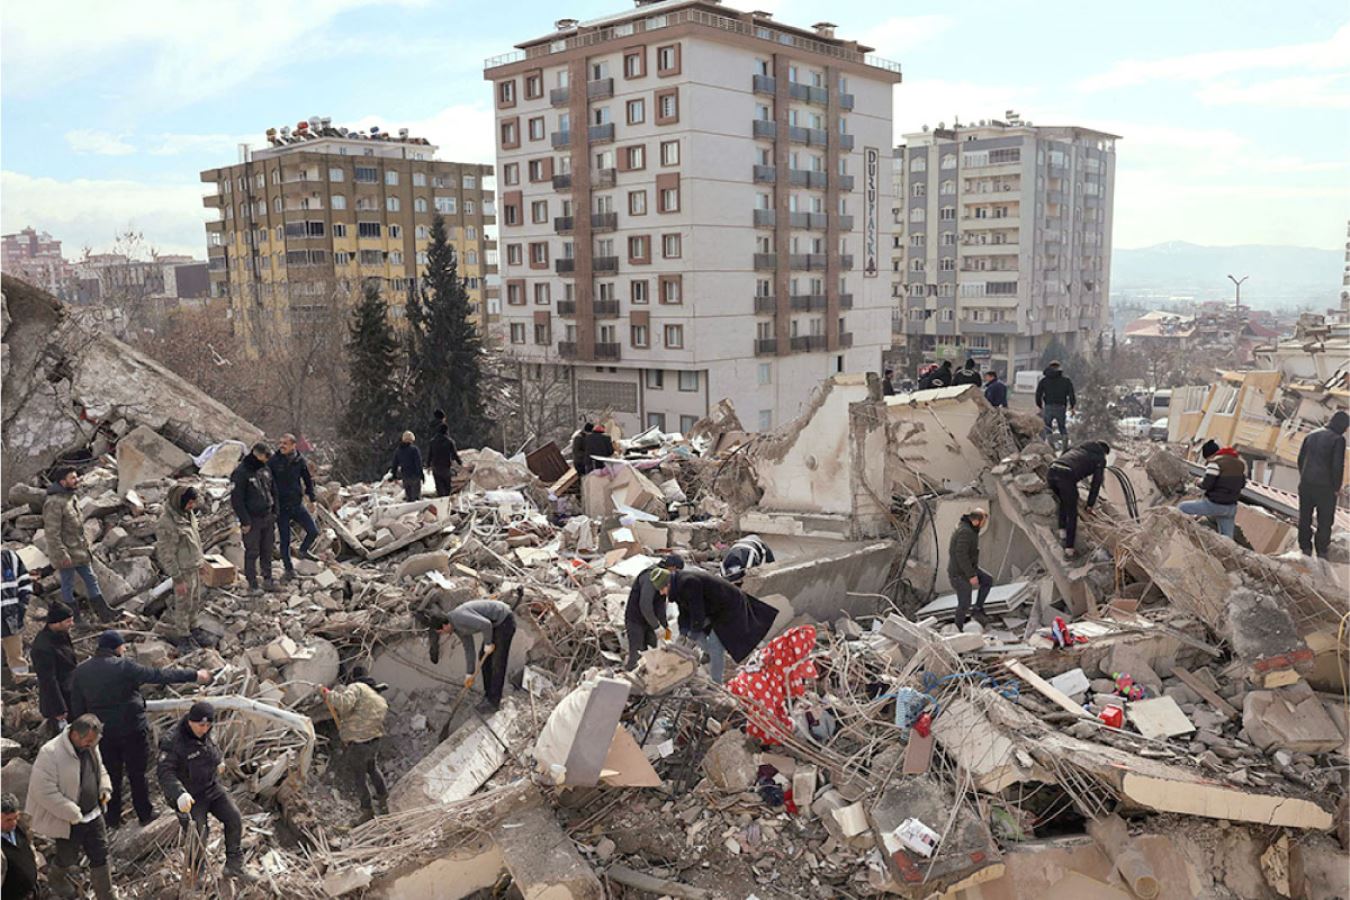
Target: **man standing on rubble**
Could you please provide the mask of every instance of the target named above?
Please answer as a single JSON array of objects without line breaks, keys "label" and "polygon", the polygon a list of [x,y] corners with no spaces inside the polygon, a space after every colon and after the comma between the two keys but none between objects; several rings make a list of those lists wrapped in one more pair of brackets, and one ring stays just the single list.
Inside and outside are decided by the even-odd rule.
[{"label": "man standing on rubble", "polygon": [[57,734],[65,727],[72,703],[73,675],[78,664],[70,633],[74,621],[72,610],[59,600],[53,600],[48,607],[45,627],[35,636],[30,651],[33,670],[37,677],[39,692],[39,710],[50,733]]},{"label": "man standing on rubble", "polygon": [[38,870],[29,832],[20,822],[21,803],[14,793],[5,792],[0,798],[0,848],[3,852],[3,900],[28,900],[37,896],[38,884]]},{"label": "man standing on rubble", "polygon": [[594,427],[592,423],[586,422],[573,438],[571,447],[573,467],[579,476],[589,473],[590,463],[586,448],[588,438]]},{"label": "man standing on rubble", "polygon": [[957,605],[954,622],[958,631],[963,630],[968,614],[971,610],[972,590],[978,588],[974,609],[974,617],[981,625],[988,624],[983,607],[993,585],[992,575],[979,567],[979,533],[988,520],[987,510],[978,507],[962,516],[950,539],[948,555],[948,572],[951,584],[957,596]]},{"label": "man standing on rubble", "polygon": [[262,569],[263,585],[268,592],[278,590],[272,575],[272,563],[277,516],[275,487],[268,463],[272,453],[266,443],[260,442],[254,444],[250,454],[241,461],[232,474],[231,504],[241,524],[245,555],[245,576],[251,593],[258,593],[258,568]]},{"label": "man standing on rubble", "polygon": [[276,495],[280,553],[284,569],[284,577],[288,580],[295,578],[290,546],[291,525],[294,521],[304,530],[304,536],[297,554],[300,558],[312,561],[319,559],[311,552],[320,532],[305,504],[306,500],[312,505],[315,501],[315,490],[308,462],[298,450],[294,435],[287,433],[280,438],[277,451],[268,461]]},{"label": "man standing on rubble", "polygon": [[[510,648],[516,628],[515,617],[510,607],[504,602],[488,599],[469,600],[447,612],[433,612],[428,615],[429,622],[439,635],[457,635],[463,646],[466,667],[465,686],[470,687],[482,676],[486,704],[494,710],[500,707],[505,684]],[[475,653],[474,635],[482,635],[483,645],[481,656]]]},{"label": "man standing on rubble", "polygon": [[221,874],[244,884],[254,883],[258,879],[245,869],[242,845],[242,819],[239,809],[219,781],[218,776],[224,757],[210,735],[216,710],[208,701],[197,701],[160,742],[160,755],[156,770],[159,784],[169,805],[177,810],[178,818],[184,832],[193,822],[201,837],[201,846],[205,848],[209,826],[207,814],[215,817],[224,827],[226,861]]},{"label": "man standing on rubble", "polygon": [[776,560],[772,551],[759,535],[751,534],[738,539],[723,557],[720,567],[722,577],[733,584],[740,584],[749,570],[765,563],[772,563]]},{"label": "man standing on rubble", "polygon": [[449,434],[448,424],[443,422],[436,426],[436,433],[429,445],[428,461],[438,497],[449,497],[453,490],[452,482],[454,467],[462,466],[462,461],[457,451],[457,446]]},{"label": "man standing on rubble", "polygon": [[28,604],[32,596],[31,575],[16,551],[5,549],[0,552],[0,567],[3,571],[0,583],[0,634],[6,670],[16,676],[26,676],[29,670],[23,654],[23,631]]},{"label": "man standing on rubble", "polygon": [[1090,441],[1069,450],[1052,463],[1047,472],[1047,483],[1056,497],[1058,508],[1059,537],[1063,542],[1066,558],[1073,559],[1076,555],[1076,535],[1078,520],[1078,483],[1085,478],[1092,478],[1086,508],[1091,510],[1096,504],[1103,481],[1110,446],[1104,441]]},{"label": "man standing on rubble", "polygon": [[[342,760],[356,783],[359,801],[363,812],[358,824],[368,821],[375,816],[375,803],[385,807],[389,789],[378,767],[378,756],[388,711],[388,702],[378,693],[381,688],[361,667],[354,667],[350,682],[337,690],[331,690],[325,686],[320,689],[335,719],[343,745]],[[374,787],[373,801],[370,787]]]},{"label": "man standing on rubble", "polygon": [[74,594],[76,575],[83,581],[90,604],[102,623],[112,622],[116,615],[106,601],[92,568],[92,554],[77,504],[76,489],[79,483],[79,475],[73,467],[64,466],[55,470],[43,508],[43,522],[47,545],[47,555],[59,573],[62,598],[79,619],[79,607]]},{"label": "man standing on rubble", "polygon": [[973,358],[968,358],[963,368],[955,372],[952,382],[953,386],[966,385],[977,386],[981,384],[981,379],[977,363]]},{"label": "man standing on rubble", "polygon": [[104,727],[96,715],[81,715],[73,720],[68,728],[42,746],[33,764],[25,805],[34,833],[55,840],[55,853],[48,870],[48,885],[53,894],[62,898],[80,896],[71,880],[71,871],[79,862],[81,853],[89,860],[91,881],[97,900],[114,898],[108,860],[108,845],[104,811],[113,790],[98,747]]},{"label": "man standing on rubble", "polygon": [[744,661],[767,635],[776,617],[776,610],[771,606],[745,593],[738,587],[711,573],[696,569],[691,569],[673,574],[657,568],[650,576],[658,591],[673,598],[679,610],[680,634],[708,652],[710,677],[717,685],[725,681],[725,657],[729,654],[737,664]]},{"label": "man standing on rubble", "polygon": [[96,655],[80,664],[74,673],[71,712],[76,717],[92,712],[102,723],[104,732],[102,753],[111,779],[111,795],[107,808],[108,827],[117,828],[121,822],[121,788],[124,771],[129,781],[132,803],[141,825],[146,825],[156,817],[150,800],[146,774],[150,749],[150,727],[145,711],[145,702],[139,689],[143,684],[210,683],[211,671],[182,668],[150,668],[124,658],[125,640],[119,632],[110,630],[99,635]]},{"label": "man standing on rubble", "polygon": [[1200,486],[1205,495],[1203,499],[1185,501],[1179,504],[1179,511],[1189,515],[1214,518],[1221,534],[1229,539],[1234,536],[1239,498],[1247,480],[1245,465],[1234,448],[1222,448],[1212,439],[1205,442],[1201,450],[1206,467]]},{"label": "man standing on rubble", "polygon": [[625,628],[628,644],[628,650],[625,668],[630,671],[635,668],[642,651],[657,646],[657,635],[661,634],[669,642],[671,635],[667,615],[667,596],[659,592],[650,575],[659,568],[671,573],[683,570],[685,565],[683,558],[676,554],[671,554],[664,557],[658,564],[643,571],[632,583],[625,610]]},{"label": "man standing on rubble", "polygon": [[984,392],[986,400],[995,408],[1007,408],[1007,385],[1001,381],[996,371],[991,370],[985,373]]},{"label": "man standing on rubble", "polygon": [[[1305,437],[1298,454],[1299,482],[1299,510],[1298,539],[1301,552],[1306,556],[1313,555],[1314,549],[1319,558],[1326,559],[1336,511],[1336,497],[1343,487],[1347,428],[1350,424],[1350,417],[1345,410],[1337,410],[1331,417],[1327,425],[1314,431]],[[1314,537],[1313,516],[1316,515],[1316,532]]]},{"label": "man standing on rubble", "polygon": [[391,464],[390,477],[402,483],[404,490],[406,503],[420,500],[424,474],[421,453],[415,442],[415,434],[411,431],[406,431],[401,436],[400,445],[396,450]]},{"label": "man standing on rubble", "polygon": [[612,458],[615,454],[615,448],[612,440],[603,427],[596,425],[586,437],[586,453],[588,469],[592,471],[603,467],[607,464],[598,460],[602,458]]},{"label": "man standing on rubble", "polygon": [[204,556],[195,512],[199,498],[196,487],[179,484],[169,490],[157,528],[156,557],[165,573],[173,580],[173,590],[161,620],[169,637],[173,639],[182,653],[196,649],[195,641],[203,643],[196,624],[202,601],[201,569],[204,564]]},{"label": "man standing on rubble", "polygon": [[1043,378],[1038,382],[1035,392],[1035,404],[1043,419],[1044,425],[1043,438],[1053,446],[1052,436],[1056,424],[1064,446],[1067,447],[1067,413],[1076,409],[1076,397],[1072,381],[1063,374],[1061,363],[1057,360],[1051,362],[1043,372]]}]

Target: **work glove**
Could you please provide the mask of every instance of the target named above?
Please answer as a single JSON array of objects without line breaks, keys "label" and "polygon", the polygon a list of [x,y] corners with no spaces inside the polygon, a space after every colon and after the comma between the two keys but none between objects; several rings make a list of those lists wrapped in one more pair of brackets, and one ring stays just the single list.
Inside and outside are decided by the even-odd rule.
[{"label": "work glove", "polygon": [[110,799],[111,795],[110,791],[106,790],[101,790],[99,798],[99,802],[101,806],[106,807]]},{"label": "work glove", "polygon": [[663,631],[663,637],[664,641],[669,642],[672,640],[672,632],[670,628],[666,627]]},{"label": "work glove", "polygon": [[176,803],[177,808],[180,813],[189,814],[194,804],[194,799],[188,792],[184,791],[178,797]]},{"label": "work glove", "polygon": [[464,684],[465,688],[469,688],[473,685],[475,680],[475,676],[471,674],[465,676]]}]

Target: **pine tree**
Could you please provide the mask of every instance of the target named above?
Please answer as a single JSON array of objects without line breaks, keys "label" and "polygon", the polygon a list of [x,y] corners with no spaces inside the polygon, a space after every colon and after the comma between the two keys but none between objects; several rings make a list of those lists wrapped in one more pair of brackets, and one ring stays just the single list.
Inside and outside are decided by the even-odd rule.
[{"label": "pine tree", "polygon": [[381,294],[378,282],[372,279],[365,284],[362,298],[352,313],[346,350],[350,384],[350,391],[343,418],[344,433],[344,467],[351,480],[373,480],[378,478],[394,445],[400,399],[398,369],[400,361],[398,343],[388,317],[388,306]]},{"label": "pine tree", "polygon": [[410,394],[411,406],[406,410],[407,422],[429,420],[433,408],[445,409],[451,434],[460,446],[477,447],[482,445],[490,434],[483,397],[484,377],[484,350],[479,333],[469,318],[471,309],[463,281],[458,275],[454,248],[449,244],[444,219],[439,214],[433,219],[426,271],[422,279],[418,322],[409,321],[409,347],[414,348],[410,361],[412,382]]}]

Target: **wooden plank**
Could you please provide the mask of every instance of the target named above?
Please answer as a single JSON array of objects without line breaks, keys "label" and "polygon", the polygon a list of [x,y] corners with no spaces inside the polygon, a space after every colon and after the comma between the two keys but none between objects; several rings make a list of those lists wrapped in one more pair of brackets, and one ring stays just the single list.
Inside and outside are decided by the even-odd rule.
[{"label": "wooden plank", "polygon": [[1027,682],[1030,686],[1047,699],[1064,710],[1080,717],[1088,717],[1088,714],[1068,697],[1017,660],[1010,659],[1004,661],[1004,667],[1021,679]]},{"label": "wooden plank", "polygon": [[1197,677],[1182,667],[1173,667],[1172,673],[1177,677],[1188,687],[1199,695],[1220,713],[1230,720],[1238,716],[1237,710]]}]

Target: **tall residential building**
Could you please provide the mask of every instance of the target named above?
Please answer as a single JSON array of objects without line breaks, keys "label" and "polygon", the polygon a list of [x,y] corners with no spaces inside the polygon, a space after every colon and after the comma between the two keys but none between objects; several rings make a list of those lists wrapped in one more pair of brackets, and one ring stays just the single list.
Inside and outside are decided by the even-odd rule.
[{"label": "tall residential building", "polygon": [[74,268],[63,256],[61,241],[54,238],[48,232],[39,232],[29,226],[18,233],[4,235],[0,241],[0,267],[8,274],[17,276],[65,300],[74,300]]},{"label": "tall residential building", "polygon": [[1083,128],[1034,126],[1009,112],[1007,120],[912,133],[894,151],[895,229],[892,239],[893,291],[896,305],[893,327],[907,378],[921,362],[972,357],[1010,379],[1019,371],[1038,367],[1043,350],[1054,340],[1071,352],[1092,341],[1110,324],[1108,307],[1116,136]]},{"label": "tall residential building", "polygon": [[204,205],[219,212],[219,219],[206,223],[212,296],[228,298],[236,328],[255,351],[264,337],[330,318],[334,297],[349,303],[369,279],[380,279],[394,315],[402,315],[402,299],[424,269],[433,215],[439,212],[445,220],[476,315],[491,317],[496,301],[496,249],[488,230],[496,224],[490,165],[436,160],[437,147],[402,130],[397,137],[373,128],[367,134],[333,127],[327,119],[312,118],[294,128],[268,129],[268,148],[252,151],[242,146],[239,164],[201,172],[201,181],[215,186],[215,193],[204,198]]},{"label": "tall residential building", "polygon": [[803,29],[775,22],[767,13],[734,11],[709,0],[638,1],[635,9],[592,21],[560,20],[552,31],[484,64],[494,90],[504,292],[502,319],[508,350],[539,367],[562,366],[569,377],[574,413],[613,412],[625,429],[686,430],[723,398],[730,398],[747,429],[769,430],[800,413],[821,381],[839,371],[875,370],[888,343],[889,295],[883,254],[889,226],[892,89],[901,79],[898,65],[869,56],[869,48],[837,37],[828,22]]}]

